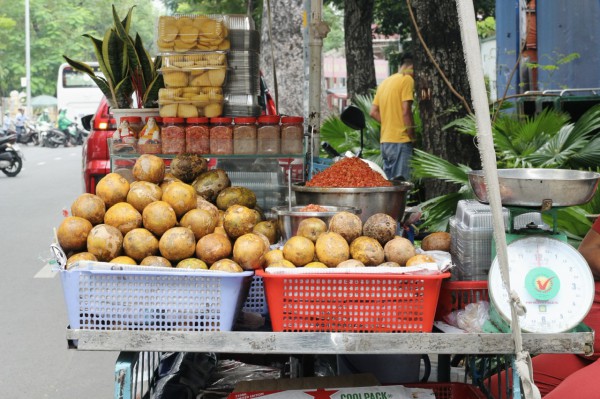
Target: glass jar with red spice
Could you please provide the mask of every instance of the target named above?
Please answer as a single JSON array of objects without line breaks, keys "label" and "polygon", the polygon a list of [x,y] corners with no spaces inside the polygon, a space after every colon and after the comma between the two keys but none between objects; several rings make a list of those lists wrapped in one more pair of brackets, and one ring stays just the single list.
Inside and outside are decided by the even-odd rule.
[{"label": "glass jar with red spice", "polygon": [[186,121],[185,134],[186,132],[186,153],[201,154],[206,154],[210,153],[210,138],[209,119],[205,117],[199,117],[195,118],[188,118]]},{"label": "glass jar with red spice", "polygon": [[257,154],[277,154],[281,152],[281,141],[280,124],[279,126],[280,118],[276,115],[263,115],[258,118],[257,141]]},{"label": "glass jar with red spice", "polygon": [[185,133],[185,118],[164,117],[163,120],[163,126],[161,131],[162,147],[162,154],[180,154],[184,153],[186,148]]},{"label": "glass jar with red spice", "polygon": [[228,117],[216,117],[214,118],[210,118],[210,153],[219,155],[228,154],[233,154],[233,131],[232,118]]},{"label": "glass jar with red spice", "polygon": [[257,132],[256,117],[234,117],[233,138],[233,154],[255,154],[257,150]]},{"label": "glass jar with red spice", "polygon": [[304,150],[304,145],[303,141],[304,137],[304,128],[303,124],[304,118],[299,116],[283,116],[281,119],[281,152],[287,154],[302,154]]}]

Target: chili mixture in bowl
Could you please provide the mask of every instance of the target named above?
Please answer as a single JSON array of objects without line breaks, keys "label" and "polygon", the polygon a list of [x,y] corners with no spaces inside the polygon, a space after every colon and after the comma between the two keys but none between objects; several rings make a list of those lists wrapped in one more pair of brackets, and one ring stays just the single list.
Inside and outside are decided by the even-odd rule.
[{"label": "chili mixture in bowl", "polygon": [[306,182],[305,187],[344,187],[348,188],[367,187],[389,187],[393,184],[382,176],[382,175],[370,168],[368,164],[358,157],[345,157],[322,171],[314,175],[312,179]]}]

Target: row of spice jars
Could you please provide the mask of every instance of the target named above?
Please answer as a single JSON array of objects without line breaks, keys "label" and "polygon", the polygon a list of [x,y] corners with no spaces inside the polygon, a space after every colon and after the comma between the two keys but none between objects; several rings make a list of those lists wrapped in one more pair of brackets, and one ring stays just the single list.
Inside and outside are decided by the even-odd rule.
[{"label": "row of spice jars", "polygon": [[167,154],[194,153],[199,154],[232,155],[271,154],[302,154],[304,149],[304,137],[303,118],[294,116],[261,116],[257,117],[226,117],[206,118],[202,117],[194,118],[164,118],[161,135],[162,143],[162,153]]}]

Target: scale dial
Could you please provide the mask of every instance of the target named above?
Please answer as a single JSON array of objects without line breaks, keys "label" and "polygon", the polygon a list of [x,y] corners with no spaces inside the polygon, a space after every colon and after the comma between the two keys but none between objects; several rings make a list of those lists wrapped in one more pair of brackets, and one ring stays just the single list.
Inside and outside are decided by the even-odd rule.
[{"label": "scale dial", "polygon": [[[557,239],[541,235],[518,238],[507,246],[509,274],[511,289],[518,293],[522,303],[527,309],[526,314],[519,319],[522,330],[527,332],[554,333],[567,331],[579,324],[587,314],[594,300],[594,279],[586,260],[575,248]],[[497,256],[492,263],[489,274],[489,293],[491,301],[500,315],[509,322],[511,318],[509,296],[503,285]]]}]

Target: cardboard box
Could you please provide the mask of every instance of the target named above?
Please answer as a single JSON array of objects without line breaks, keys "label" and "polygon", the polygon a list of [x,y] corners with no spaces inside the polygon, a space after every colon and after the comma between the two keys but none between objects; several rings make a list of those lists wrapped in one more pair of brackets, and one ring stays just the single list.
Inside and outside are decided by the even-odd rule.
[{"label": "cardboard box", "polygon": [[314,377],[291,379],[284,379],[253,381],[244,381],[237,384],[234,390],[226,399],[252,399],[256,398],[267,399],[385,399],[435,399],[433,391],[428,389],[414,388],[408,388],[401,385],[381,386],[375,377],[371,374],[356,374],[352,375],[329,377]]}]

